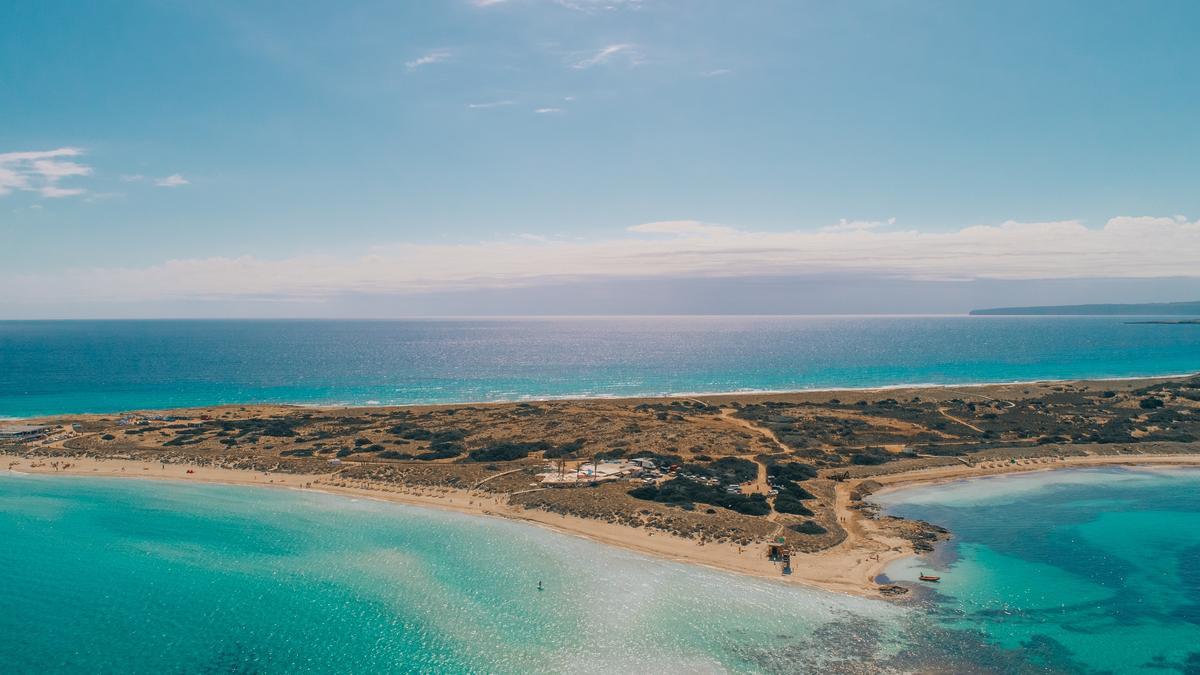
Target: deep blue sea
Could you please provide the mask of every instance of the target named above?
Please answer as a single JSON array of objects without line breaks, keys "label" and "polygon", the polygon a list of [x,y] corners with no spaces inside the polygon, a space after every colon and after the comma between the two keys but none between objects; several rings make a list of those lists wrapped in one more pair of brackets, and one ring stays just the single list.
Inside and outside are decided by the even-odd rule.
[{"label": "deep blue sea", "polygon": [[[901,607],[660,561],[516,523],[318,494],[260,488],[0,474],[0,671],[7,672],[785,672],[1125,673],[1200,672],[1200,471],[1063,471],[912,489],[884,496],[888,509],[948,526],[957,537],[936,556],[897,564],[888,572],[901,580],[935,568],[945,577],[932,594]],[[1174,374],[1200,370],[1200,326],[1128,324],[1122,318],[772,318],[724,317],[407,321],[144,321],[0,322],[0,416],[251,402],[375,404],[821,388]]]},{"label": "deep blue sea", "polygon": [[956,384],[1050,379],[1147,376],[1200,371],[1200,325],[1131,325],[1127,317],[607,317],[472,320],[340,321],[62,321],[0,322],[0,417],[251,402],[370,405],[507,400],[576,396],[620,396],[858,387],[939,383]]}]

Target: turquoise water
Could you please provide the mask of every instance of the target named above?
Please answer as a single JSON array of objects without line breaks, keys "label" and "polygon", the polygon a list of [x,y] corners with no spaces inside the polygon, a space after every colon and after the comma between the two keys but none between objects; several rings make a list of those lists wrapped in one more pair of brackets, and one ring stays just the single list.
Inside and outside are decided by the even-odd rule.
[{"label": "turquoise water", "polygon": [[[0,668],[5,672],[221,673],[236,672],[686,672],[823,670],[839,660],[884,652],[884,637],[899,630],[903,611],[883,603],[818,592],[652,559],[519,523],[307,492],[151,481],[0,474],[0,565],[5,581],[0,603]],[[836,649],[814,647],[830,629],[852,636]]]},{"label": "turquoise water", "polygon": [[701,672],[846,673],[905,672],[1002,673],[1195,672],[1200,659],[1200,473],[1087,470],[916,488],[884,496],[888,509],[945,523],[956,531],[955,545],[929,560],[900,563],[888,571],[901,580],[935,568],[944,576],[936,595],[898,606],[659,560],[514,522],[309,492],[160,481],[0,474],[0,568],[5,572],[0,608],[0,670],[7,672],[219,673],[350,672],[528,673]]},{"label": "turquoise water", "polygon": [[1117,317],[646,317],[610,318],[402,321],[96,321],[0,322],[0,417],[239,403],[410,404],[573,396],[625,396],[701,392],[724,392],[1159,375],[1200,371],[1200,325],[1132,325]]},{"label": "turquoise water", "polygon": [[977,631],[992,645],[1022,652],[1029,661],[1043,660],[1066,672],[1118,672],[1125,673],[1200,672],[1200,469],[1154,470],[1094,469],[973,480],[888,493],[877,499],[891,513],[941,524],[955,533],[951,544],[934,556],[895,563],[887,572],[894,579],[914,581],[921,572],[937,570],[942,577],[929,603],[929,615],[946,629]]}]

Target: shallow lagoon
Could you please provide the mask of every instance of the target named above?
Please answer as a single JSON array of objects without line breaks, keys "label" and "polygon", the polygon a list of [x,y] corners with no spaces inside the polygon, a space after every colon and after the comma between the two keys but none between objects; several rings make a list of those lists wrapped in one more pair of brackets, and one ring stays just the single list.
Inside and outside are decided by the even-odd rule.
[{"label": "shallow lagoon", "polygon": [[955,538],[936,554],[893,564],[887,572],[893,579],[913,581],[925,569],[943,576],[929,601],[930,617],[946,628],[979,631],[990,644],[1023,651],[1035,661],[1040,653],[1057,668],[1074,672],[1196,672],[1200,667],[1200,469],[1126,469],[1069,470],[971,480],[884,493],[876,498],[891,514],[930,521],[951,529]]},{"label": "shallow lagoon", "polygon": [[9,672],[301,672],[422,670],[428,672],[979,672],[1181,672],[1199,645],[1200,471],[1073,470],[905,489],[880,496],[890,510],[950,526],[958,536],[933,560],[903,561],[888,571],[899,578],[915,578],[921,569],[940,568],[944,580],[934,595],[898,606],[659,560],[515,522],[311,492],[142,480],[0,474],[0,563],[7,580],[0,601],[0,660]]},{"label": "shallow lagoon", "polygon": [[[5,569],[6,589],[0,601],[0,661],[10,671],[131,672],[400,672],[699,672],[816,669],[845,654],[872,655],[905,612],[890,605],[657,560],[516,522],[301,491],[134,480],[0,475],[0,568]],[[857,635],[836,650],[808,648],[830,629]]]}]

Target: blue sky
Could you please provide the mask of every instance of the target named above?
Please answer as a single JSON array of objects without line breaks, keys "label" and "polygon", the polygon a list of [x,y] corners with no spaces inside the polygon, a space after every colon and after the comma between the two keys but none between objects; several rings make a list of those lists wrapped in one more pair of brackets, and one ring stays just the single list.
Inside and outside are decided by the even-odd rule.
[{"label": "blue sky", "polygon": [[1158,299],[1181,299],[1198,289],[1189,263],[1200,259],[1200,91],[1196,77],[1200,5],[1193,2],[720,2],[653,0],[204,3],[115,1],[2,3],[0,9],[0,183],[0,316],[158,312],[335,314],[349,296],[357,313],[389,315],[429,309],[418,296],[636,280],[778,278],[885,279],[953,284],[1087,278],[1122,278]]}]

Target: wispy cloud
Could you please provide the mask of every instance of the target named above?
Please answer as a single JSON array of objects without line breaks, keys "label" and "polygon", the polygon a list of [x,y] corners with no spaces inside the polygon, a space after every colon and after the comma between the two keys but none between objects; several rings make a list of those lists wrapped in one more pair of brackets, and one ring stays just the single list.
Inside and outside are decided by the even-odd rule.
[{"label": "wispy cloud", "polygon": [[492,108],[510,106],[515,104],[515,101],[511,100],[498,100],[500,101],[495,101],[479,103],[468,103],[466,107],[469,109],[488,109]]},{"label": "wispy cloud", "polygon": [[640,9],[643,0],[553,0],[554,4],[577,11],[589,13],[599,11],[612,11],[620,9]]},{"label": "wispy cloud", "polygon": [[181,175],[177,173],[161,178],[155,179],[154,185],[158,187],[166,187],[171,188],[178,187],[190,184],[190,182]]},{"label": "wispy cloud", "polygon": [[637,224],[621,235],[597,241],[521,238],[458,244],[400,243],[375,247],[356,256],[315,255],[269,260],[249,256],[172,260],[148,267],[79,269],[36,275],[0,275],[0,298],[15,302],[59,299],[116,300],[256,297],[317,298],[349,293],[418,293],[446,290],[533,286],[566,280],[717,277],[724,278],[837,274],[917,280],[1124,278],[1200,278],[1200,222],[1173,217],[1118,217],[1095,229],[1075,220],[972,226],[945,232],[875,228],[765,232],[687,220]]},{"label": "wispy cloud", "polygon": [[734,70],[726,68],[721,68],[703,72],[702,76],[707,78],[712,77],[718,77],[731,74]]},{"label": "wispy cloud", "polygon": [[885,226],[895,224],[895,218],[890,218],[885,221],[853,220],[849,220],[842,218],[838,223],[821,228],[823,232],[842,232],[872,230]]},{"label": "wispy cloud", "polygon": [[538,114],[555,114],[562,113],[565,111],[561,108],[553,107],[544,107],[535,109],[534,112]]},{"label": "wispy cloud", "polygon": [[584,69],[607,63],[619,57],[624,58],[631,66],[640,63],[640,58],[633,44],[622,43],[609,45],[602,48],[586,57],[576,61],[572,64],[572,68],[579,69]]},{"label": "wispy cloud", "polygon": [[16,191],[34,192],[46,198],[60,198],[84,194],[86,190],[82,188],[59,186],[60,181],[66,178],[88,176],[94,172],[91,167],[61,158],[81,156],[83,152],[80,148],[65,147],[51,150],[0,153],[0,197]]},{"label": "wispy cloud", "polygon": [[738,231],[730,226],[717,225],[691,220],[678,220],[674,221],[659,221],[641,224],[628,227],[626,231],[644,234],[660,234],[678,236],[720,236],[733,234]]},{"label": "wispy cloud", "polygon": [[[565,8],[577,11],[589,13],[603,10],[608,11],[626,8],[638,9],[641,5],[643,0],[550,0],[551,3]],[[509,4],[509,0],[471,0],[471,4],[477,7],[487,7],[505,4]]]},{"label": "wispy cloud", "polygon": [[86,193],[86,190],[81,188],[61,188],[51,184],[42,187],[38,189],[40,195],[47,198],[61,198],[81,195]]},{"label": "wispy cloud", "polygon": [[122,182],[135,183],[152,182],[154,186],[172,188],[191,184],[188,180],[179,173],[175,173],[167,176],[157,178],[153,178],[140,174],[131,174],[119,176]]},{"label": "wispy cloud", "polygon": [[424,66],[443,62],[449,59],[452,54],[450,50],[443,49],[432,51],[405,63],[406,68],[411,71],[420,68]]}]

